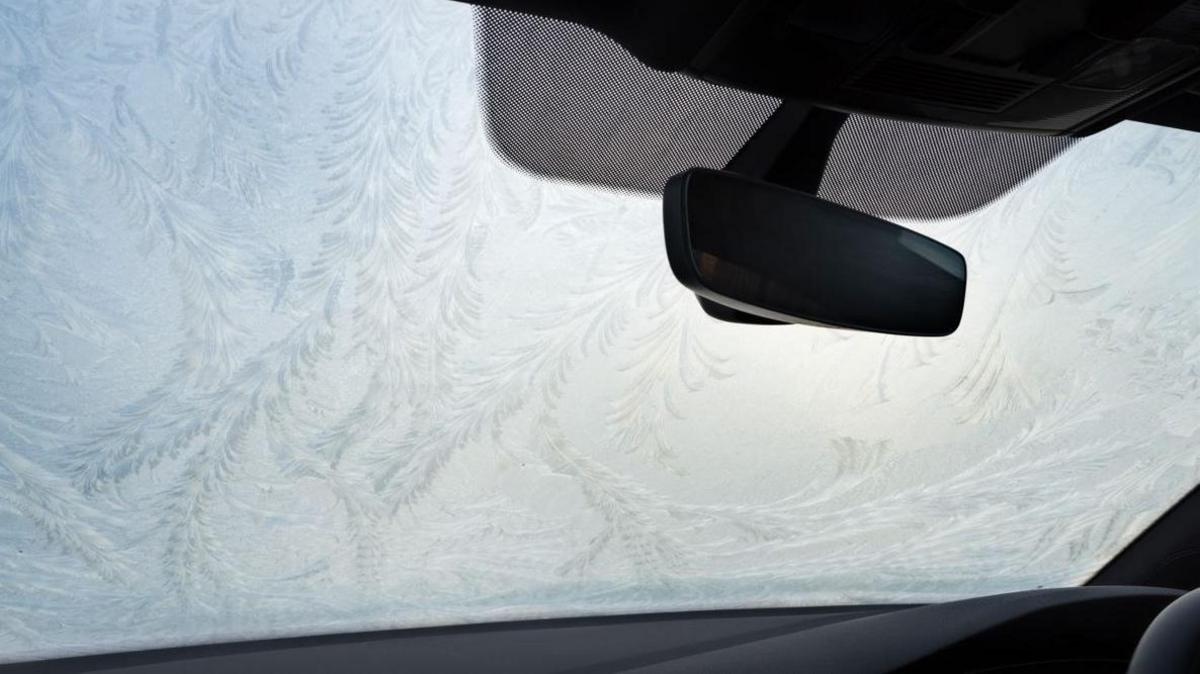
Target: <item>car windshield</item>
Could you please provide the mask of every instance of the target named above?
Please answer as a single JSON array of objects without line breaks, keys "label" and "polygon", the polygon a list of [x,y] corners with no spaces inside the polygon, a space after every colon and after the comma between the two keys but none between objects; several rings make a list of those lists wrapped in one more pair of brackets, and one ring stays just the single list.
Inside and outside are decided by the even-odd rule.
[{"label": "car windshield", "polygon": [[902,223],[964,252],[970,268],[963,325],[950,338],[919,339],[801,326],[744,326],[713,321],[671,274],[663,248],[660,198],[531,176],[493,152],[482,116],[472,7],[442,0],[130,0],[117,3],[0,0],[0,598],[0,660],[226,640],[539,617],[717,608],[935,601],[1011,590],[1082,583],[1197,483],[1200,380],[1200,136],[1130,121],[1080,141],[995,202],[963,216]]}]

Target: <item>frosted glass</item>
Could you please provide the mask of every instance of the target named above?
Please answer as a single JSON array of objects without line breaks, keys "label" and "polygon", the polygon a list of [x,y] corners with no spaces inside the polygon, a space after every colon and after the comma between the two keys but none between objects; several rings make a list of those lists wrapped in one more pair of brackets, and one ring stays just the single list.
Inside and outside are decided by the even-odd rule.
[{"label": "frosted glass", "polygon": [[965,252],[971,269],[961,330],[947,339],[913,339],[801,327],[747,327],[714,323],[672,278],[663,253],[659,200],[543,181],[514,169],[491,153],[480,121],[470,6],[441,1],[326,0],[53,2],[0,0],[0,660],[233,639],[547,616],[728,607],[930,601],[1083,581],[1197,481],[1200,410],[1200,145],[1197,135],[1127,123],[1083,141],[991,207],[958,219],[906,223]]}]

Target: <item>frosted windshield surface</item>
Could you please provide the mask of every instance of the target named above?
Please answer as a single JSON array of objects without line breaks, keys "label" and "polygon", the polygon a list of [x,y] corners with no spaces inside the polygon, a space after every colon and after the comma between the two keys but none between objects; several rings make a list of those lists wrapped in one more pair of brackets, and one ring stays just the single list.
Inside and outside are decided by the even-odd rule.
[{"label": "frosted windshield surface", "polygon": [[1200,138],[1187,133],[1128,123],[1083,141],[993,206],[959,219],[909,224],[964,251],[971,271],[964,324],[952,338],[920,340],[799,327],[738,327],[710,321],[671,276],[662,250],[659,200],[542,181],[512,169],[490,152],[481,124],[470,7],[449,2],[129,0],[117,3],[0,1],[0,630],[0,659],[218,640],[557,615],[725,607],[921,601],[1082,582],[1196,482],[1200,391]]}]

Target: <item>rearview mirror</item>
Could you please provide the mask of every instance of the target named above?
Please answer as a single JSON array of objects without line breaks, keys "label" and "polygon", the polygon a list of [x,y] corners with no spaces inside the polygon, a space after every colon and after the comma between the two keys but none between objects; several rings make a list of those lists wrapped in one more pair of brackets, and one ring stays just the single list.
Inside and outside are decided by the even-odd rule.
[{"label": "rearview mirror", "polygon": [[668,259],[675,276],[697,295],[730,308],[767,319],[791,323],[811,323],[869,331],[920,336],[942,336],[954,332],[960,321],[965,294],[966,260],[957,251],[914,231],[804,193],[720,170],[693,169],[673,177],[664,189],[664,218]]}]

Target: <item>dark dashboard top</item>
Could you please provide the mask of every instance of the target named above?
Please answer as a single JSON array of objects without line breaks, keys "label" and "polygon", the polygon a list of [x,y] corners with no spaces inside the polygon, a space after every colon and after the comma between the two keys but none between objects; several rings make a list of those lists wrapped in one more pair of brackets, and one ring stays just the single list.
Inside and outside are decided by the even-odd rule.
[{"label": "dark dashboard top", "polygon": [[277,671],[299,673],[337,671],[371,672],[418,671],[457,672],[729,672],[852,672],[865,673],[947,671],[1123,671],[1143,631],[1156,614],[1182,593],[1176,590],[1115,586],[1036,590],[922,606],[864,607],[714,612],[536,621],[248,642],[85,657],[0,667],[0,672],[180,674],[219,671],[223,673]]}]

